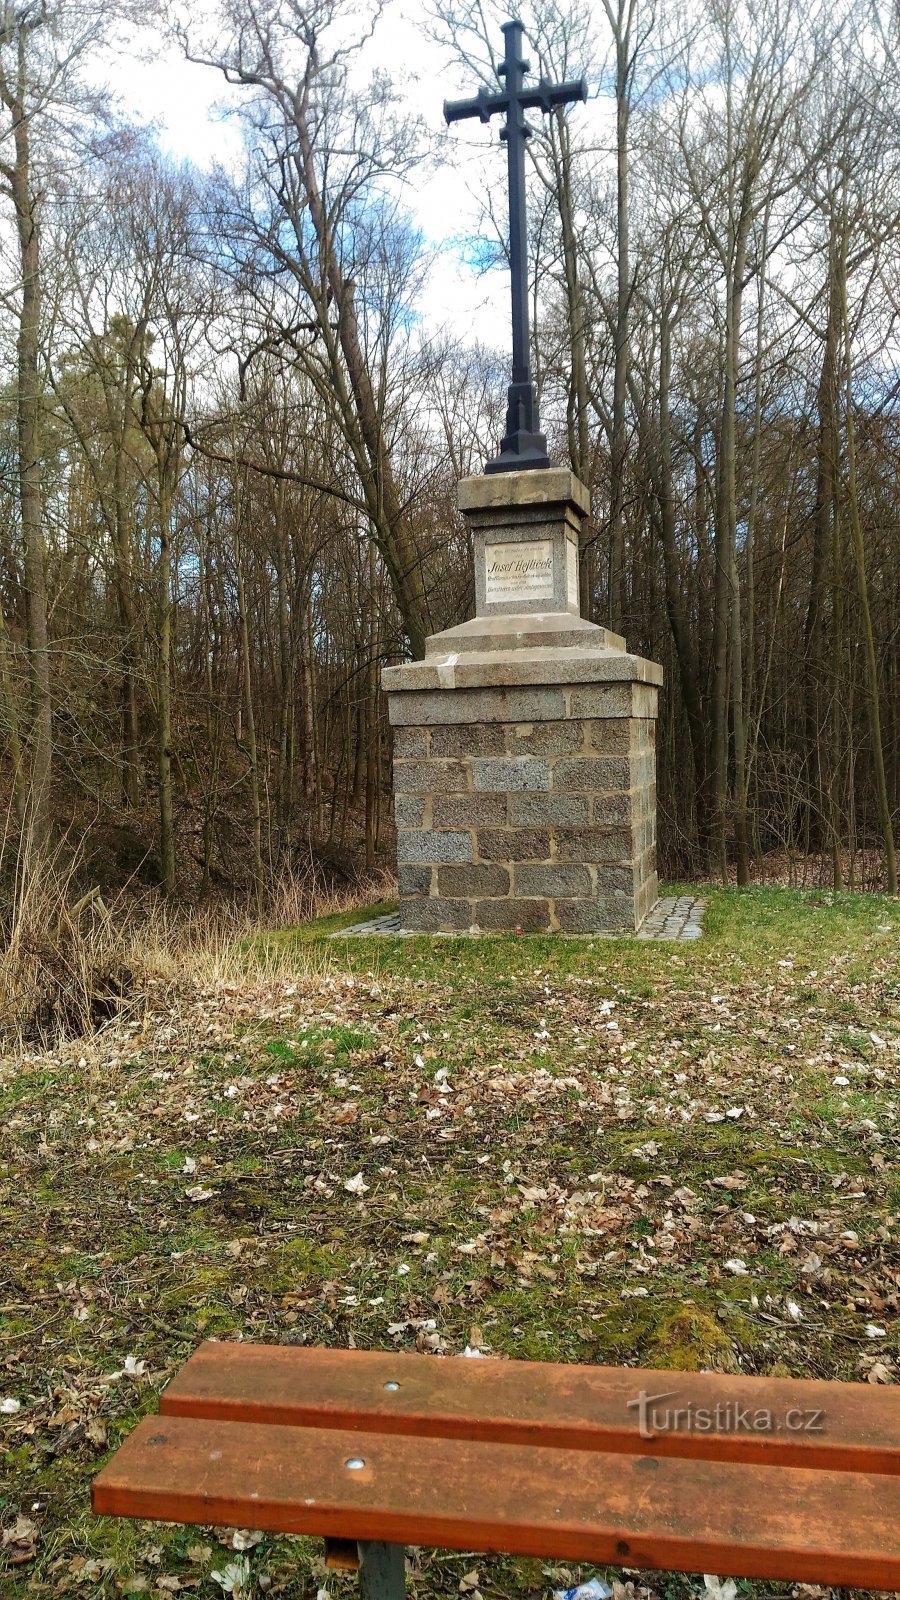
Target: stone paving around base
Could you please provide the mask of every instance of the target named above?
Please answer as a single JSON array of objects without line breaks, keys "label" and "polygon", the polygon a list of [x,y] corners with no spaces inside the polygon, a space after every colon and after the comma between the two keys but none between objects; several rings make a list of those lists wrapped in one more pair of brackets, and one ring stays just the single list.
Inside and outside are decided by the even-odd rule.
[{"label": "stone paving around base", "polygon": [[[702,898],[691,896],[669,896],[660,899],[636,935],[638,939],[660,941],[690,941],[701,937],[705,903]],[[330,936],[336,938],[377,936],[412,937],[414,932],[400,928],[400,914],[398,910],[340,930]],[[470,933],[436,935],[440,937],[482,937],[481,933]],[[608,934],[576,935],[576,937],[628,937],[612,933]]]},{"label": "stone paving around base", "polygon": [[637,939],[654,940],[674,940],[691,941],[701,936],[703,914],[706,904],[701,898],[692,896],[668,896],[660,899],[647,917],[636,935]]}]

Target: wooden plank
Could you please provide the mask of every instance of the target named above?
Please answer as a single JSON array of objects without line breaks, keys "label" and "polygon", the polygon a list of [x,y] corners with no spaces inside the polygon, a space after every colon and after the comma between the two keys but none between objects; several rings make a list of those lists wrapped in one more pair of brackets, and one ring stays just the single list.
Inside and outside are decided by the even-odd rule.
[{"label": "wooden plank", "polygon": [[588,1457],[583,1451],[265,1424],[171,1417],[145,1418],[94,1481],[93,1508],[100,1513],[203,1524],[250,1525],[264,1530],[678,1570],[811,1581],[888,1590],[900,1589],[900,1477],[617,1454]]},{"label": "wooden plank", "polygon": [[[900,1387],[559,1364],[424,1357],[420,1355],[209,1342],[202,1344],[162,1394],[163,1414],[351,1429],[578,1449],[900,1473]],[[641,1437],[640,1394],[668,1397],[646,1409],[651,1420],[668,1413],[669,1427],[658,1426],[650,1439]]]}]

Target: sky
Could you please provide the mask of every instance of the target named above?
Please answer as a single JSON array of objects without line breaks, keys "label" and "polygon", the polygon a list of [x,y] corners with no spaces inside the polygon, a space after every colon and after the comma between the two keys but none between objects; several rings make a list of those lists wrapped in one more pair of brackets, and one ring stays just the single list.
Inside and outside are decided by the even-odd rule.
[{"label": "sky", "polygon": [[[442,99],[467,90],[437,45],[428,40],[410,16],[416,0],[398,0],[381,20],[365,56],[369,67],[383,67],[401,80],[404,98],[446,142],[447,160],[423,175],[420,170],[407,196],[408,206],[428,245],[436,247],[434,265],[419,310],[428,329],[445,328],[466,343],[479,339],[492,346],[509,321],[509,282],[502,268],[479,274],[462,259],[462,239],[479,231],[479,199],[489,179],[505,179],[505,151],[498,138],[499,118],[490,130],[473,123],[447,132],[442,115]],[[157,124],[157,141],[163,151],[177,159],[188,158],[207,169],[217,161],[238,165],[243,139],[238,121],[227,116],[227,105],[236,103],[240,91],[229,88],[220,72],[187,62],[174,46],[160,49],[158,33],[136,31],[110,64],[108,78],[121,100],[122,114],[138,122]]]},{"label": "sky", "polygon": [[[499,139],[499,117],[487,128],[472,120],[447,130],[442,113],[443,99],[474,92],[478,83],[466,83],[459,69],[416,23],[417,0],[393,0],[380,20],[364,57],[369,68],[382,67],[399,81],[404,98],[439,138],[446,157],[426,172],[419,170],[407,196],[410,213],[434,252],[434,264],[418,309],[429,332],[445,330],[464,344],[477,341],[502,349],[509,324],[509,282],[502,265],[481,273],[465,260],[464,242],[481,234],[480,205],[489,185],[505,185],[506,155]],[[157,32],[136,31],[110,65],[109,79],[121,99],[121,112],[137,121],[157,124],[159,147],[177,159],[188,157],[207,169],[216,161],[238,164],[241,154],[241,129],[222,109],[235,102],[241,91],[229,88],[220,72],[187,62],[174,46],[161,49]],[[595,118],[598,107],[576,107],[574,114]]]}]

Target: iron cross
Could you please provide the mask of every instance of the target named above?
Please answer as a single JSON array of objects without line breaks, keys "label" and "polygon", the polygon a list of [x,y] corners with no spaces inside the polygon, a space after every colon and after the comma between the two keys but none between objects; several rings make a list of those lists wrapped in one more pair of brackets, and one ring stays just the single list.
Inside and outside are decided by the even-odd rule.
[{"label": "iron cross", "polygon": [[506,83],[503,92],[492,92],[483,86],[474,98],[443,103],[446,123],[477,116],[485,124],[497,112],[507,115],[499,136],[507,145],[509,201],[512,322],[512,381],[508,390],[507,430],[498,457],[486,463],[486,473],[550,467],[545,436],[540,433],[537,399],[531,376],[525,178],[525,142],[533,132],[523,113],[532,109],[550,113],[554,107],[588,99],[585,79],[552,85],[542,78],[535,87],[525,88],[524,79],[530,64],[522,56],[524,28],[516,19],[501,25],[505,38],[505,57],[496,70]]}]

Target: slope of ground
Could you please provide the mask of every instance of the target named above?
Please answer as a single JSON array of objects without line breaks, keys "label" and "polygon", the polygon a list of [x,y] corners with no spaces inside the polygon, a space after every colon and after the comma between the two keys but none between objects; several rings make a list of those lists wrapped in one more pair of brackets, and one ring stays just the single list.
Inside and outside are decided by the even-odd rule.
[{"label": "slope of ground", "polygon": [[[202,1336],[460,1352],[467,1344],[488,1356],[712,1367],[896,1382],[900,1373],[900,909],[884,898],[754,889],[710,894],[704,938],[694,945],[504,937],[485,940],[333,940],[328,925],[270,937],[265,978],[248,948],[246,982],[185,989],[137,1019],[60,1052],[0,1063],[0,1572],[4,1597],[191,1593],[311,1595],[352,1583],[327,1575],[314,1543],[91,1519],[89,1478]],[[479,1560],[477,1585],[486,1597],[541,1591],[561,1568]],[[455,1594],[473,1561],[421,1551],[410,1578],[414,1594]],[[687,1593],[690,1580],[646,1574],[629,1578],[646,1595]]]}]

